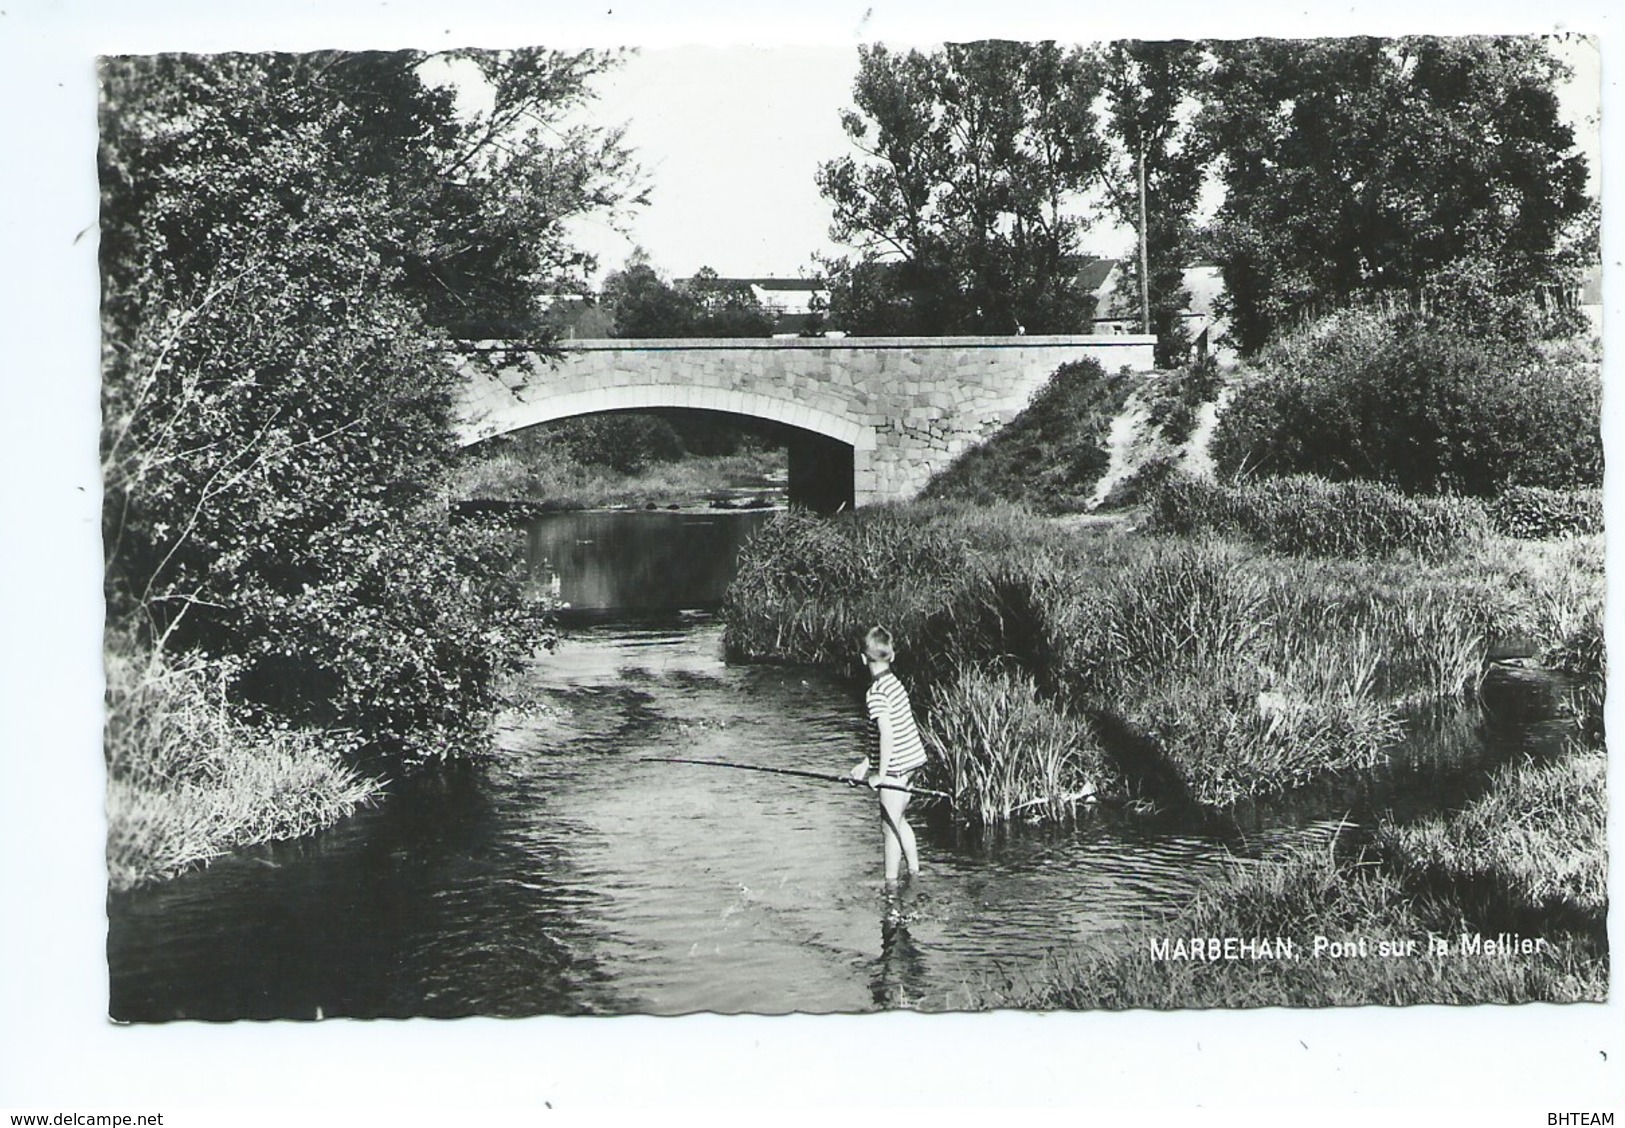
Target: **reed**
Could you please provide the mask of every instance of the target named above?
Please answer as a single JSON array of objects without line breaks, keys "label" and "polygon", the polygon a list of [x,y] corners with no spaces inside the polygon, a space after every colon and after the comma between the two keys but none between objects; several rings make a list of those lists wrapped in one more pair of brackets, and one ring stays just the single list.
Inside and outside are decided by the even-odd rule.
[{"label": "reed", "polygon": [[1056,634],[1065,639],[1060,681],[1072,703],[1107,710],[1156,743],[1166,763],[1177,771],[1187,796],[1201,804],[1224,805],[1243,797],[1297,786],[1325,772],[1374,764],[1399,733],[1398,709],[1376,692],[1381,643],[1370,627],[1347,615],[1305,614],[1315,598],[1289,572],[1265,567],[1244,548],[1219,542],[1148,542],[1134,560],[1118,562],[1095,588],[1058,611]]},{"label": "reed", "polygon": [[1248,569],[1248,553],[1219,541],[1143,541],[1141,551],[1097,578],[1098,586],[1069,618],[1083,632],[1069,654],[1073,667],[1068,680],[1078,694],[1095,699],[1111,699],[1183,671],[1211,672],[1234,666],[1253,653],[1271,626],[1263,614],[1265,589],[1258,576]]},{"label": "reed", "polygon": [[1455,563],[1435,564],[1404,557],[1378,561],[1289,561],[1261,558],[1255,563],[1269,576],[1273,615],[1286,623],[1319,624],[1320,631],[1282,630],[1274,636],[1280,646],[1317,652],[1311,663],[1342,667],[1341,677],[1368,676],[1371,691],[1386,700],[1409,705],[1474,693],[1481,684],[1491,643],[1516,629],[1511,623],[1515,613],[1505,582]]},{"label": "reed", "polygon": [[1154,497],[1147,526],[1152,531],[1185,536],[1208,534],[1238,538],[1284,554],[1346,558],[1381,557],[1404,551],[1438,561],[1490,533],[1490,523],[1481,504],[1469,498],[1412,496],[1373,481],[1332,481],[1313,476],[1299,475],[1225,485],[1186,477],[1171,478]]},{"label": "reed", "polygon": [[1157,742],[1167,760],[1178,767],[1189,799],[1206,806],[1222,807],[1250,797],[1293,789],[1328,773],[1372,767],[1381,761],[1403,731],[1400,710],[1375,698],[1297,695],[1265,690],[1251,694],[1195,674],[1182,678],[1164,678],[1121,708],[1123,718]]},{"label": "reed", "polygon": [[956,801],[956,809],[983,823],[1000,824],[1025,815],[1061,818],[1073,815],[1079,802],[1094,794],[1107,768],[1100,749],[1086,724],[1043,703],[1031,678],[1017,672],[965,667],[932,689],[926,734]]},{"label": "reed", "polygon": [[341,740],[333,734],[252,724],[234,714],[224,697],[230,667],[195,658],[175,665],[160,655],[144,656],[115,642],[107,658],[108,867],[110,887],[117,890],[178,874],[238,847],[305,835],[343,818],[374,799],[384,786],[346,765]]}]

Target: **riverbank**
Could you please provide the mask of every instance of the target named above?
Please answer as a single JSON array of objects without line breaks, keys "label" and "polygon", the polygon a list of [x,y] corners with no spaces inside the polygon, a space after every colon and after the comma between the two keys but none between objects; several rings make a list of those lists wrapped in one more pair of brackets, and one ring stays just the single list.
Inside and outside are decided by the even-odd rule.
[{"label": "riverbank", "polygon": [[[931,786],[952,790],[970,822],[999,822],[1016,806],[1057,802],[1091,788],[1101,797],[1213,808],[1299,786],[1327,773],[1369,768],[1381,761],[1419,709],[1477,691],[1491,654],[1516,649],[1568,667],[1601,637],[1602,549],[1600,536],[1536,543],[1484,535],[1466,552],[1435,561],[1405,550],[1369,560],[1281,556],[1238,540],[1141,535],[1121,526],[1061,526],[1021,510],[928,503],[871,510],[824,521],[793,513],[780,516],[747,546],[725,610],[728,652],[734,659],[840,665],[867,624],[885,622],[903,643],[899,669],[911,683],[939,755]],[[1066,727],[1064,764],[1026,734],[1054,723]],[[982,782],[992,764],[1017,793],[996,796]],[[993,707],[1013,711],[1006,723],[970,724]]]},{"label": "riverbank", "polygon": [[1077,951],[1043,981],[981,1001],[990,1008],[1092,1009],[1451,1004],[1600,1001],[1607,999],[1609,962],[1606,932],[1606,757],[1600,750],[1579,750],[1539,768],[1514,763],[1497,773],[1487,794],[1462,809],[1406,826],[1384,821],[1371,833],[1356,830],[1325,847],[1303,848],[1279,858],[1234,864],[1231,874],[1202,888],[1185,909],[1104,939],[1087,952]]},{"label": "riverbank", "polygon": [[[1546,668],[1572,680],[1561,707],[1569,722],[1569,754],[1552,763],[1503,767],[1480,798],[1407,825],[1391,818],[1348,829],[1330,844],[1236,864],[1177,911],[1128,929],[1018,989],[992,989],[976,1005],[1046,1009],[1598,1000],[1607,994],[1602,687],[1603,540],[1599,534],[1517,540],[1472,504],[1416,502],[1377,488],[1288,480],[1229,493],[1217,486],[1165,489],[1156,502],[1116,522],[1045,518],[1020,508],[924,503],[869,510],[825,522],[787,513],[748,546],[726,610],[728,651],[735,659],[839,665],[867,624],[885,622],[901,640],[900,672],[910,684],[935,756],[924,782],[954,793],[956,817],[979,826],[1078,816],[1077,796],[1221,819],[1242,800],[1274,800],[1316,780],[1377,769],[1438,710],[1477,696],[1493,658]],[[1267,510],[1277,516],[1254,537],[1250,514]],[[1165,531],[1200,510],[1202,527]],[[1381,945],[1397,940],[1417,945],[1385,956]]]},{"label": "riverbank", "polygon": [[313,729],[247,723],[232,709],[224,694],[225,664],[196,660],[177,666],[159,656],[139,657],[114,643],[106,656],[108,716],[107,865],[110,891],[117,892],[174,876],[240,848],[307,835],[337,822],[381,797],[384,781],[360,773],[346,761],[352,745],[341,734]]}]

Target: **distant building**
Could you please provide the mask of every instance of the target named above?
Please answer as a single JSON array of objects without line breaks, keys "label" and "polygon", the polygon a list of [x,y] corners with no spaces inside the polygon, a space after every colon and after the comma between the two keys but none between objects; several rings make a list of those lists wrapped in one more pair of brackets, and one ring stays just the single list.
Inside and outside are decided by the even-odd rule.
[{"label": "distant building", "polygon": [[749,278],[719,278],[710,283],[717,289],[748,289],[762,306],[774,314],[773,337],[795,337],[821,330],[824,324],[820,310],[827,310],[829,299],[827,283],[821,279],[757,277]]},{"label": "distant building", "polygon": [[1097,324],[1123,315],[1115,308],[1117,304],[1116,291],[1123,272],[1121,260],[1105,258],[1085,257],[1078,260],[1076,268],[1078,286],[1095,298],[1095,320]]},{"label": "distant building", "polygon": [[[1216,304],[1225,287],[1219,266],[1208,263],[1185,268],[1182,282],[1191,297],[1182,316],[1196,356],[1204,356],[1219,350],[1221,361],[1229,356],[1222,343],[1229,327],[1216,313]],[[1084,261],[1079,270],[1079,282],[1094,294],[1097,302],[1094,332],[1098,334],[1129,334],[1141,332],[1142,327],[1138,299],[1134,293],[1120,288],[1125,260],[1097,259]]]}]

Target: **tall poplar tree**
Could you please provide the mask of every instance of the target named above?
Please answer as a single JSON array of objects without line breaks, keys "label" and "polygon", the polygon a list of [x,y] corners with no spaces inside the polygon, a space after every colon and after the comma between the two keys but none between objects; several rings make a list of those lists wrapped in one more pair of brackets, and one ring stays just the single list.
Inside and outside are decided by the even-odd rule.
[{"label": "tall poplar tree", "polygon": [[1144,274],[1138,249],[1127,272],[1137,296],[1142,294],[1149,311],[1150,329],[1157,337],[1157,363],[1164,366],[1179,362],[1188,346],[1180,315],[1190,300],[1182,280],[1192,252],[1194,218],[1207,164],[1192,126],[1202,58],[1200,45],[1185,41],[1119,41],[1105,49],[1106,128],[1119,145],[1106,186],[1106,198],[1114,216],[1143,240]]}]

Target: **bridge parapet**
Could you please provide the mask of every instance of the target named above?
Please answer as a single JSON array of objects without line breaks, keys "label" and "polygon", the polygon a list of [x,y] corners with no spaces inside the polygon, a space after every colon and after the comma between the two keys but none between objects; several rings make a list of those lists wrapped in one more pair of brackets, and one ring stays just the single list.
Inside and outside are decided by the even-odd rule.
[{"label": "bridge parapet", "polygon": [[676,407],[728,412],[777,421],[852,447],[853,500],[858,504],[913,497],[938,468],[1015,417],[1054,370],[1065,363],[1094,357],[1107,371],[1151,369],[1154,336],[1039,336],[1002,337],[587,340],[566,341],[556,362],[501,341],[464,345],[463,353],[500,352],[505,360],[491,374],[466,360],[462,367],[469,377],[461,407],[464,444],[555,419],[607,411]]}]

